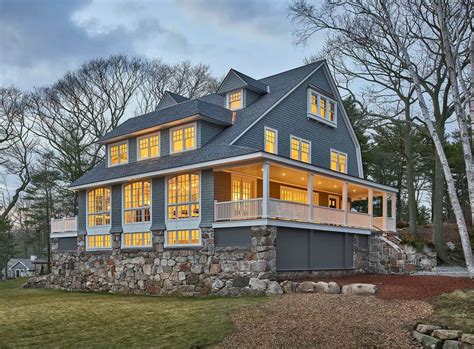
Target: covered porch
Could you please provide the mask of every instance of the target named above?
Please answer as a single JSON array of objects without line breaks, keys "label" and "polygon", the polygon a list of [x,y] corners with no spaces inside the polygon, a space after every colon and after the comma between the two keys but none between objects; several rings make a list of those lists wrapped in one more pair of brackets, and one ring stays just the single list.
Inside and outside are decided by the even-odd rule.
[{"label": "covered porch", "polygon": [[263,219],[270,219],[365,229],[388,231],[396,231],[396,196],[394,191],[381,189],[382,186],[361,179],[335,173],[333,175],[304,170],[281,164],[267,161],[214,169],[214,207],[214,222],[226,222]]}]

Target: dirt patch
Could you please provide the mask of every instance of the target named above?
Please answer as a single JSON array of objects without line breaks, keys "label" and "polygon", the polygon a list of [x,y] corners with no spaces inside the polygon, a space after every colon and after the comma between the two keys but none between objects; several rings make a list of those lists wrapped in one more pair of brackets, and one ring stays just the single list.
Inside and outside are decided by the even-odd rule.
[{"label": "dirt patch", "polygon": [[464,289],[474,289],[474,280],[467,278],[463,278],[440,276],[420,276],[398,275],[357,275],[344,277],[317,279],[325,281],[336,281],[340,286],[353,283],[369,283],[377,285],[379,289],[377,295],[380,299],[390,300],[394,299],[403,300],[428,300],[440,296],[441,294]]},{"label": "dirt patch", "polygon": [[387,301],[371,296],[359,296],[316,294],[291,294],[276,298],[257,307],[247,308],[233,315],[232,319],[236,330],[216,347],[228,348],[255,347],[378,347],[417,347],[410,337],[410,328],[417,319],[428,316],[433,311],[430,304],[419,301]]}]

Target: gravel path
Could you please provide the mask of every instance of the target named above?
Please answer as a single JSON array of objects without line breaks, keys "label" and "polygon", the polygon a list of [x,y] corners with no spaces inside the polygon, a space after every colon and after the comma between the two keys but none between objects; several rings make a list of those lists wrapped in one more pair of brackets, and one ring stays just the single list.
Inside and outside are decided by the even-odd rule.
[{"label": "gravel path", "polygon": [[420,271],[413,274],[414,275],[435,275],[440,276],[461,277],[469,277],[469,275],[468,271],[466,267],[456,266],[439,266],[433,271]]},{"label": "gravel path", "polygon": [[233,315],[232,319],[235,327],[234,332],[223,340],[216,348],[231,348],[280,347],[385,347],[417,347],[410,337],[409,330],[416,319],[422,318],[430,314],[432,310],[430,304],[420,301],[387,301],[371,296],[359,296],[316,294],[291,294],[277,297],[259,306],[245,309]]}]

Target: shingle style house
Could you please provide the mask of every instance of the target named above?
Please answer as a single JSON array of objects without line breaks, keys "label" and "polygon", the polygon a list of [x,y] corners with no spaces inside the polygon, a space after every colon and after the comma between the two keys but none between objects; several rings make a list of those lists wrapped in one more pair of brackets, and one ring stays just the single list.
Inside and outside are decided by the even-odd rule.
[{"label": "shingle style house", "polygon": [[192,100],[167,91],[156,111],[129,119],[100,139],[106,150],[106,159],[70,186],[80,196],[78,217],[52,221],[52,234],[55,250],[53,283],[67,289],[86,288],[127,292],[168,294],[173,293],[189,294],[206,293],[233,294],[262,291],[262,283],[266,284],[279,273],[307,271],[320,272],[330,270],[342,272],[364,271],[368,239],[373,231],[393,231],[395,227],[395,189],[363,179],[360,147],[325,60],[310,64],[258,80],[231,68],[215,94]]}]

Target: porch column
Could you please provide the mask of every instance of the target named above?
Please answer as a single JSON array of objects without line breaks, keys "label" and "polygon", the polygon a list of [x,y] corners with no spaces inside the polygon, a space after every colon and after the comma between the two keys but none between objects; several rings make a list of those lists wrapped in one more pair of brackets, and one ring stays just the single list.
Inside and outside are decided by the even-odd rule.
[{"label": "porch column", "polygon": [[262,213],[262,218],[268,218],[269,210],[269,198],[270,192],[269,188],[270,176],[270,165],[268,162],[264,162],[263,167],[263,192]]},{"label": "porch column", "polygon": [[311,173],[309,173],[308,176],[307,195],[307,199],[309,206],[309,221],[312,222],[313,222],[314,219],[313,214],[313,188],[314,190],[313,185],[314,185],[313,180],[314,175]]},{"label": "porch column", "polygon": [[396,195],[395,193],[391,193],[391,216],[394,222],[394,226],[396,227]]},{"label": "porch column", "polygon": [[368,213],[370,216],[370,227],[372,230],[373,226],[373,190],[374,189],[370,188],[368,190]]},{"label": "porch column", "polygon": [[344,210],[344,225],[348,226],[348,183],[346,182],[343,183],[342,192],[342,210]]},{"label": "porch column", "polygon": [[382,223],[383,231],[387,231],[387,193],[385,192],[383,192],[382,197]]}]

